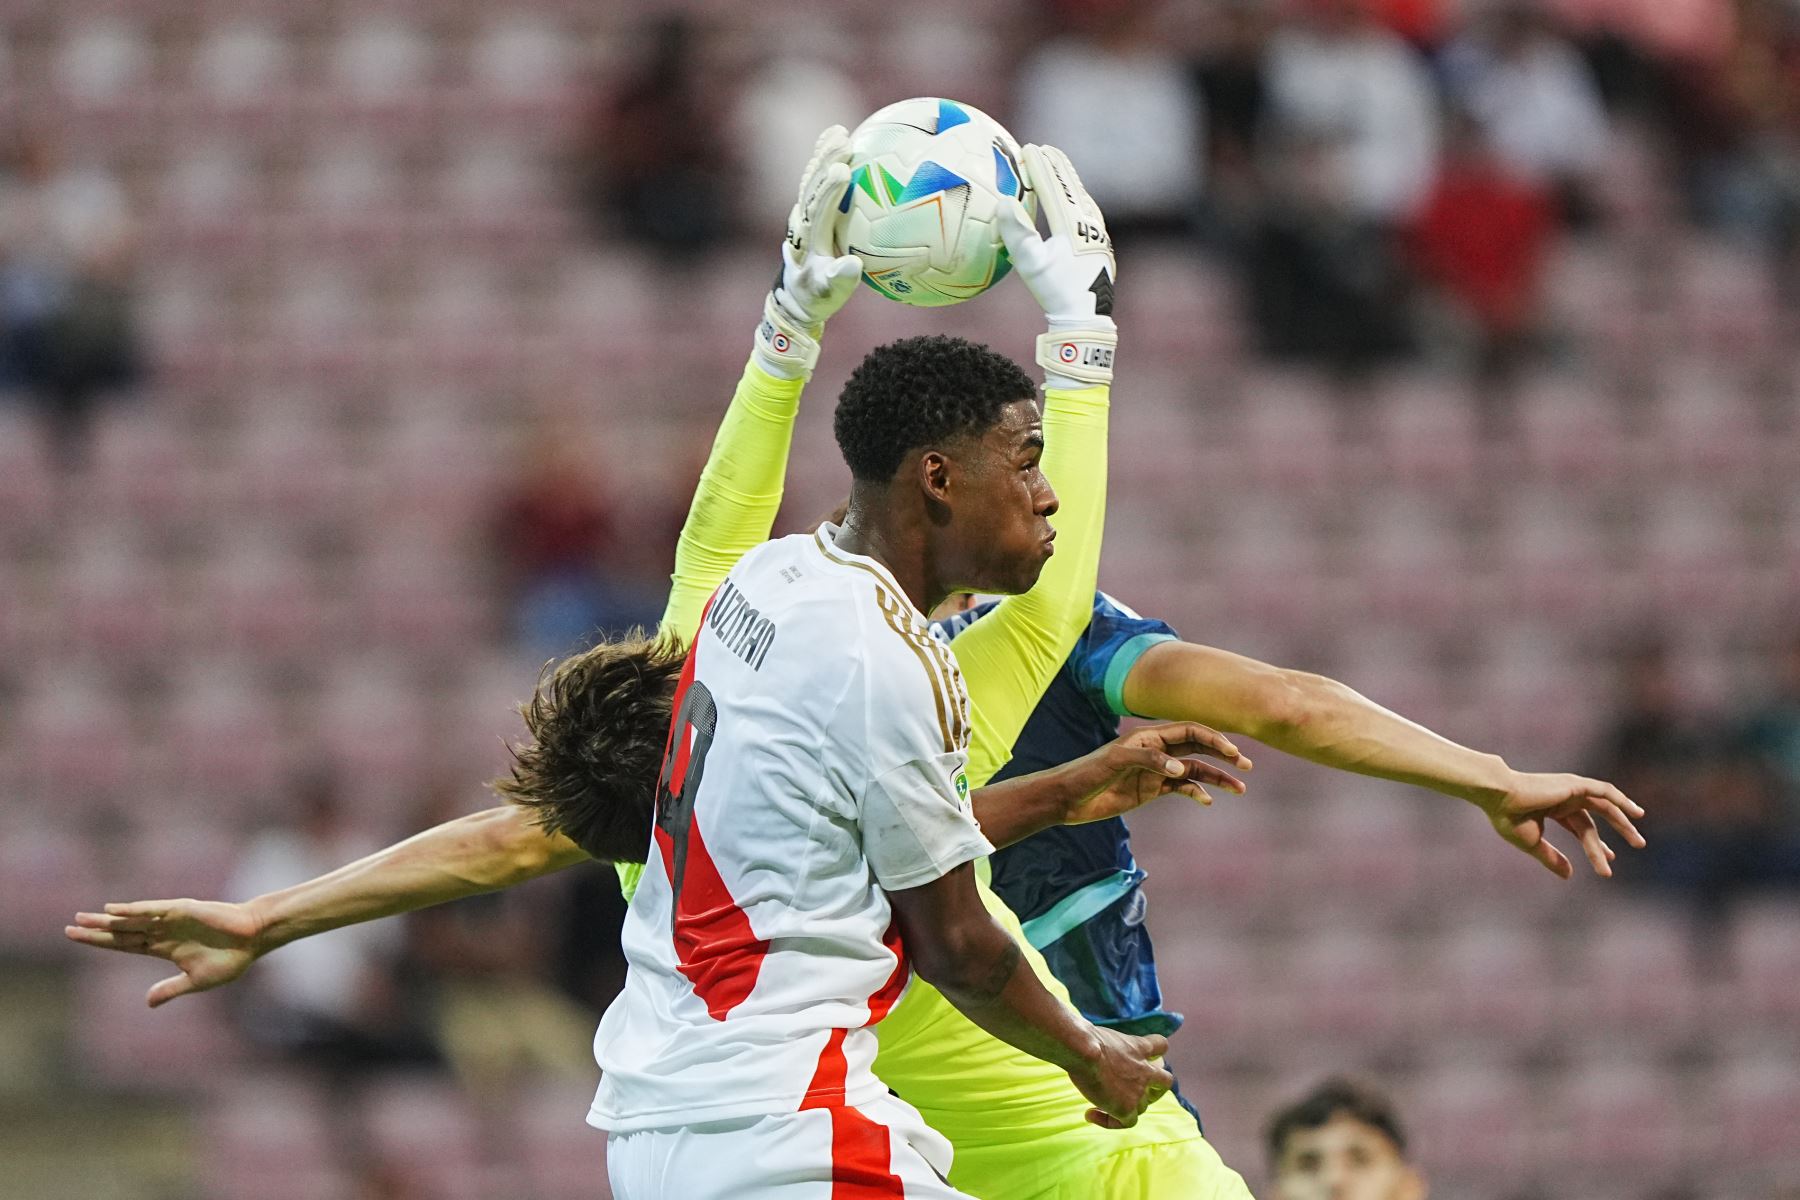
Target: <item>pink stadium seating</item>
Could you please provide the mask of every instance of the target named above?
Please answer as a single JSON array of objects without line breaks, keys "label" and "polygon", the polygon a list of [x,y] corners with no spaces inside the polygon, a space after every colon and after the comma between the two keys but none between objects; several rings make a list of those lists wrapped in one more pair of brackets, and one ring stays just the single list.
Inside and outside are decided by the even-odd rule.
[{"label": "pink stadium seating", "polygon": [[[692,482],[774,266],[760,242],[727,250],[692,279],[625,244],[591,244],[560,172],[591,76],[629,62],[628,14],[569,0],[491,6],[407,0],[307,17],[278,4],[169,6],[28,3],[28,30],[0,30],[0,112],[35,96],[44,130],[121,174],[141,222],[140,310],[154,385],[102,413],[85,473],[59,478],[19,397],[0,401],[0,949],[31,955],[73,910],[125,892],[212,893],[243,841],[240,825],[302,765],[322,760],[344,771],[359,823],[385,836],[403,825],[430,783],[468,795],[502,768],[537,666],[506,646],[487,540],[493,509],[539,427],[584,439],[633,529],[662,526],[661,501]],[[1612,711],[1614,642],[1642,623],[1669,625],[1688,694],[1727,707],[1763,674],[1800,593],[1800,343],[1756,255],[1682,230],[1648,137],[1625,127],[1598,184],[1614,224],[1554,248],[1545,289],[1558,364],[1528,369],[1509,428],[1484,429],[1472,389],[1455,375],[1408,369],[1351,388],[1252,358],[1230,268],[1181,244],[1130,245],[1119,314],[1132,348],[1115,397],[1105,587],[1197,639],[1341,677],[1373,697],[1525,767],[1579,769]],[[1787,899],[1743,903],[1709,932],[1615,884],[1557,884],[1458,802],[1297,766],[1258,748],[1250,795],[1201,812],[1167,802],[1134,818],[1168,1004],[1190,1016],[1173,1056],[1226,1158],[1256,1176],[1263,1117],[1328,1069],[1359,1069],[1394,1082],[1438,1193],[1470,1200],[1643,1200],[1645,1177],[1698,1200],[1766,1200],[1799,1176],[1800,926]],[[366,1125],[380,1161],[421,1198],[464,1199],[605,1197],[604,1138],[581,1124],[586,1088],[535,1087],[502,1122],[474,1111],[442,1080],[386,1080],[349,1106],[247,1056],[211,998],[144,1011],[157,966],[85,955],[75,969],[79,1071],[107,1087],[204,1095],[198,1194],[213,1200],[340,1200],[360,1185],[341,1119]],[[797,433],[784,529],[810,522],[844,495],[827,409],[863,346],[945,327],[1025,357],[1040,317],[1023,288],[1008,286],[946,318],[861,296],[838,319]],[[859,0],[845,10],[928,65],[911,81],[876,65],[857,80],[871,95],[981,71],[1000,102],[1004,40],[959,18],[954,39]],[[708,1],[734,69],[791,12]]]}]

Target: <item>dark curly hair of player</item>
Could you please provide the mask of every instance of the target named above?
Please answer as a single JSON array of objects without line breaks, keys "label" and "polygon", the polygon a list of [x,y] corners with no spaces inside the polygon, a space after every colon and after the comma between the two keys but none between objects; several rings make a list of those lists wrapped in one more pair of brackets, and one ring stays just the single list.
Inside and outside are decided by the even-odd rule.
[{"label": "dark curly hair of player", "polygon": [[833,432],[855,480],[884,483],[890,481],[909,452],[939,446],[962,435],[979,434],[997,423],[1006,404],[1036,397],[1037,387],[1017,363],[990,348],[953,336],[929,335],[898,340],[869,351],[843,387],[835,413]]},{"label": "dark curly hair of player", "polygon": [[685,649],[674,641],[634,631],[545,667],[532,698],[520,707],[531,740],[511,748],[514,761],[508,775],[494,781],[496,792],[532,812],[534,822],[547,833],[564,835],[597,860],[642,862],[649,848],[656,790],[671,719],[672,700],[685,657]]}]

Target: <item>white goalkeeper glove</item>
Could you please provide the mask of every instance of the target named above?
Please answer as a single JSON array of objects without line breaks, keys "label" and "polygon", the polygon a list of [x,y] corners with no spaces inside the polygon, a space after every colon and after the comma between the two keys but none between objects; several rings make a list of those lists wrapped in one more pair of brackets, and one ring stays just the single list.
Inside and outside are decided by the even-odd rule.
[{"label": "white goalkeeper glove", "polygon": [[841,222],[837,207],[849,184],[849,135],[842,125],[833,125],[821,134],[801,179],[797,201],[789,216],[780,272],[764,306],[764,316],[756,335],[755,359],[769,374],[788,379],[809,378],[819,358],[819,340],[825,321],[843,307],[856,288],[862,264],[854,255],[837,255]]},{"label": "white goalkeeper glove", "polygon": [[1112,312],[1116,266],[1113,248],[1099,208],[1087,192],[1066,155],[1054,146],[1024,145],[1021,166],[1044,213],[1051,237],[1040,237],[1033,220],[1019,199],[1009,199],[1000,209],[998,227],[1014,268],[1048,318],[1049,331],[1037,340],[1037,361],[1046,373],[1045,387],[1077,388],[1111,383],[1117,338]]}]

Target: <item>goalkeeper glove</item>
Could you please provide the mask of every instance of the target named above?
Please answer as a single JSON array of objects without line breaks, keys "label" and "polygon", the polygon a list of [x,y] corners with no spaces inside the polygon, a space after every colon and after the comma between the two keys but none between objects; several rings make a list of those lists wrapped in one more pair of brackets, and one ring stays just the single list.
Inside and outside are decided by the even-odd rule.
[{"label": "goalkeeper glove", "polygon": [[1041,238],[1031,217],[1020,201],[1012,198],[1000,209],[998,227],[1014,268],[1047,316],[1050,329],[1037,340],[1037,361],[1045,371],[1045,387],[1076,388],[1110,383],[1117,338],[1112,312],[1116,266],[1112,244],[1100,210],[1082,184],[1066,154],[1052,146],[1025,145],[1022,150],[1022,169],[1042,208],[1051,237]]},{"label": "goalkeeper glove", "polygon": [[840,218],[836,208],[849,184],[849,136],[840,124],[823,131],[801,178],[798,199],[790,214],[782,254],[782,266],[764,307],[764,316],[756,334],[755,359],[769,374],[786,379],[808,379],[817,363],[823,323],[847,302],[861,276],[861,261],[853,255],[837,255]]}]

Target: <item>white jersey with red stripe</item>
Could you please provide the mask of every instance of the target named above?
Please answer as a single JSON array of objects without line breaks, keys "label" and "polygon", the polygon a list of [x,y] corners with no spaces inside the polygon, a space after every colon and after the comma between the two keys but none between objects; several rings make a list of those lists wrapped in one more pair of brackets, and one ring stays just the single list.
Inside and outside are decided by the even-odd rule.
[{"label": "white jersey with red stripe", "polygon": [[594,1048],[604,1075],[588,1121],[614,1133],[869,1103],[887,1090],[872,1073],[876,1024],[898,998],[910,977],[886,892],[919,886],[992,851],[972,816],[965,773],[969,704],[955,660],[882,565],[836,548],[837,527],[826,525],[818,533],[779,539],[746,555],[711,600],[679,682],[647,867],[627,915],[622,942],[630,967],[625,988],[601,1021]]}]

